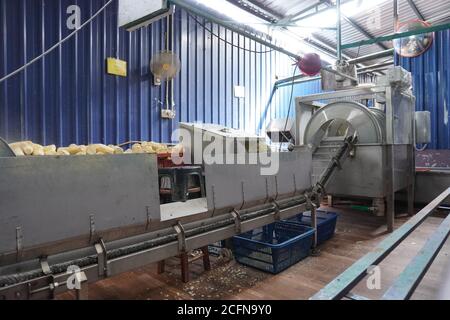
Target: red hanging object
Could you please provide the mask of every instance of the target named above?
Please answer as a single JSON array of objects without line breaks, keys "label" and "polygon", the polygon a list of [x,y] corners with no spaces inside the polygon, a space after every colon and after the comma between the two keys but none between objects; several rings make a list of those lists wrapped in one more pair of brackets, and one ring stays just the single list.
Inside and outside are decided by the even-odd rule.
[{"label": "red hanging object", "polygon": [[308,53],[303,56],[303,57],[298,59],[297,64],[297,65],[302,73],[308,76],[314,76],[318,74],[321,70],[322,66],[321,59],[319,55],[315,53]]}]

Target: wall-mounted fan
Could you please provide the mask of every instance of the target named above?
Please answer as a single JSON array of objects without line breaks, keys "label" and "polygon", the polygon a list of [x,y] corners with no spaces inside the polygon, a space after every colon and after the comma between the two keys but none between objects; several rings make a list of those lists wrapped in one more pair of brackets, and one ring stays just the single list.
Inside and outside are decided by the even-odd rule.
[{"label": "wall-mounted fan", "polygon": [[[176,115],[174,107],[175,107],[174,96],[174,86],[173,79],[178,73],[180,71],[181,65],[179,58],[171,51],[167,50],[168,51],[162,51],[157,54],[153,56],[150,62],[150,69],[154,77],[154,85],[161,85],[161,81],[167,81],[166,89],[166,98],[165,107],[161,111],[161,117],[164,119],[174,119]],[[171,99],[169,99],[170,92],[171,90]]]},{"label": "wall-mounted fan", "polygon": [[[403,57],[416,57],[422,54],[428,50],[431,46],[433,41],[433,33],[423,33],[425,34],[413,35],[408,37],[396,39],[393,40],[393,45],[397,54]],[[397,33],[402,33],[419,29],[423,29],[432,25],[422,20],[413,20],[405,23],[399,24],[398,28]]]},{"label": "wall-mounted fan", "polygon": [[179,58],[171,51],[162,51],[152,57],[150,64],[150,69],[155,78],[155,84],[158,85],[163,80],[170,80],[174,78],[178,73],[180,69],[181,65]]}]

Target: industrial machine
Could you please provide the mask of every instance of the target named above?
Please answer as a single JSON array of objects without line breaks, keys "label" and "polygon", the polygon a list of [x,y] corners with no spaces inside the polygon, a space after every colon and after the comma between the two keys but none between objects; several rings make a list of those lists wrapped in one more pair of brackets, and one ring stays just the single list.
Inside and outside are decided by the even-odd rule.
[{"label": "industrial machine", "polygon": [[[327,162],[331,159],[334,152],[342,143],[345,137],[353,134],[358,137],[358,142],[352,154],[342,165],[342,170],[338,171],[326,189],[328,195],[373,199],[378,212],[382,214],[386,211],[388,229],[392,232],[394,223],[394,201],[395,193],[401,190],[407,190],[409,213],[413,214],[414,191],[416,126],[415,121],[415,98],[411,90],[411,75],[400,67],[394,67],[378,80],[376,84],[362,85],[347,89],[296,98],[296,135],[300,145],[306,145],[311,148],[313,155],[313,166],[312,171],[313,183],[319,179]],[[419,131],[429,131],[429,124],[421,120]]]},{"label": "industrial machine", "polygon": [[[183,129],[200,134],[200,156],[208,146],[203,137],[226,140],[222,152],[233,155],[232,160],[237,160],[238,150],[243,149],[245,154],[244,161],[218,163],[194,159],[194,163],[202,165],[206,183],[204,197],[180,202],[160,204],[157,158],[155,154],[128,154],[67,157],[57,156],[16,157],[5,142],[0,142],[0,299],[45,299],[70,289],[75,289],[81,298],[84,294],[88,283],[174,256],[295,215],[306,210],[312,210],[312,224],[315,229],[315,209],[325,193],[383,198],[387,199],[389,228],[393,226],[393,204],[395,191],[407,188],[411,207],[414,182],[414,98],[409,88],[408,74],[397,69],[375,85],[305,97],[297,98],[297,121],[277,132],[292,128],[289,137],[295,137],[296,146],[285,152],[261,151],[262,137],[246,135],[228,128],[182,124]],[[385,110],[370,109],[360,102],[371,99]],[[66,286],[74,277],[82,285],[73,287]]]},{"label": "industrial machine", "polygon": [[[225,164],[204,164],[207,197],[160,205],[156,154],[133,154],[78,156],[49,156],[17,157],[3,141],[0,145],[0,268],[0,299],[47,299],[70,289],[75,289],[81,298],[87,288],[85,284],[177,255],[181,252],[192,250],[274,222],[280,219],[287,219],[314,206],[305,193],[311,186],[310,174],[311,154],[307,148],[277,155],[281,168],[274,175],[262,176],[263,163],[229,165]],[[79,282],[80,286],[68,287],[74,277]]]}]

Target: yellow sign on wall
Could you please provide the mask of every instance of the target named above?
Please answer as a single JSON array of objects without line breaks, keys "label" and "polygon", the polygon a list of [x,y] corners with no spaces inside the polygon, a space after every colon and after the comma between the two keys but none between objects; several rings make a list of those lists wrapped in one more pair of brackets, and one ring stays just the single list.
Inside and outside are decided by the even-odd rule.
[{"label": "yellow sign on wall", "polygon": [[127,75],[127,62],[125,61],[113,58],[107,58],[107,73],[112,75],[116,75],[124,77],[128,76]]}]

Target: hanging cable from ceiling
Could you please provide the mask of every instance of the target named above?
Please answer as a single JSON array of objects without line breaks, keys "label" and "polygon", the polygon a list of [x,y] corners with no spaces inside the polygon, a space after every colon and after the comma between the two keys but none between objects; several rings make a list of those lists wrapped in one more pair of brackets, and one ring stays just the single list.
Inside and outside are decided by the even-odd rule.
[{"label": "hanging cable from ceiling", "polygon": [[216,34],[209,28],[205,24],[201,22],[193,15],[188,12],[188,16],[204,29],[207,31],[212,35],[225,43],[231,46],[244,51],[257,54],[264,54],[269,53],[274,51],[275,50],[271,49],[264,51],[256,51],[244,48],[241,47],[231,42],[230,42]]},{"label": "hanging cable from ceiling", "polygon": [[81,30],[92,21],[108,7],[114,0],[110,0],[102,6],[94,15],[82,24],[82,25],[67,36],[41,54],[14,71],[5,76],[0,79],[0,83],[1,83],[12,77],[17,74],[24,70],[50,53],[72,37]]}]

